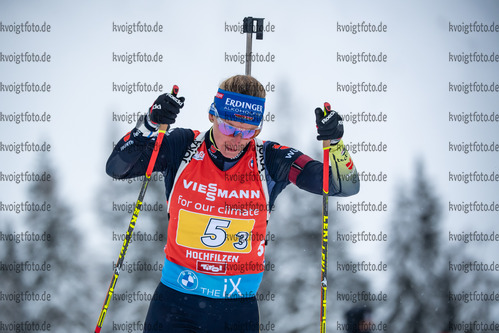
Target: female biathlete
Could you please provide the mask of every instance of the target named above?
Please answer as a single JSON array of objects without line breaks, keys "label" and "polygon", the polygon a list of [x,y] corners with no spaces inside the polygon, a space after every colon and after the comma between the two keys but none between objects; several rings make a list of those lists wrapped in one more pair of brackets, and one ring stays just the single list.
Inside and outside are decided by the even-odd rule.
[{"label": "female biathlete", "polygon": [[[210,107],[208,117],[213,126],[205,132],[179,128],[169,128],[164,137],[154,170],[164,174],[168,209],[168,237],[165,249],[166,257],[161,279],[150,304],[144,326],[144,332],[259,332],[259,316],[256,294],[263,276],[266,226],[276,197],[290,182],[307,192],[322,194],[322,164],[299,151],[270,141],[262,141],[256,138],[261,130],[264,112],[265,92],[263,85],[251,76],[236,75],[222,82]],[[177,115],[184,104],[184,98],[167,93],[160,95],[134,129],[120,140],[107,161],[106,170],[108,175],[120,179],[144,175],[153,149],[159,124],[173,124]],[[332,110],[326,116],[321,109],[316,108],[317,140],[331,140],[330,153],[330,195],[347,196],[356,194],[359,190],[357,171],[342,142],[343,128],[342,117]]]}]

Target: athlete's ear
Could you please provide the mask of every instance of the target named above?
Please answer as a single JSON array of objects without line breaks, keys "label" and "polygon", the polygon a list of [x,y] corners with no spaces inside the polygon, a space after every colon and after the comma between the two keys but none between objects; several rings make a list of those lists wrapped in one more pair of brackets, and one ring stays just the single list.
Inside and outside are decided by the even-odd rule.
[{"label": "athlete's ear", "polygon": [[209,121],[212,123],[214,123],[215,119],[215,116],[211,114],[207,114],[209,115]]}]

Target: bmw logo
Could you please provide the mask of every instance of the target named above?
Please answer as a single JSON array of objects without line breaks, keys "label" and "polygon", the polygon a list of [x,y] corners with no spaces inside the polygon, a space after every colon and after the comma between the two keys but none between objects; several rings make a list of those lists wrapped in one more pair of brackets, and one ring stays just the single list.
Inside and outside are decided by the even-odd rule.
[{"label": "bmw logo", "polygon": [[183,288],[187,290],[195,290],[198,286],[198,279],[194,272],[187,270],[185,270],[180,273],[178,278],[177,281],[182,287]]}]

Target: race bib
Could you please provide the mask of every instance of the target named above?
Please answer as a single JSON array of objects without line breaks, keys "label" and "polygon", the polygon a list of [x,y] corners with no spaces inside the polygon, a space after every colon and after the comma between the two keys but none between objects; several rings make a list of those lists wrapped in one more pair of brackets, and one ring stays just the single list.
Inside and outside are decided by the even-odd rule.
[{"label": "race bib", "polygon": [[251,241],[254,234],[252,234],[255,223],[255,219],[240,219],[221,217],[191,212],[183,209],[179,209],[178,224],[176,236],[176,244],[194,249],[226,252],[231,253],[250,253],[252,249]]}]

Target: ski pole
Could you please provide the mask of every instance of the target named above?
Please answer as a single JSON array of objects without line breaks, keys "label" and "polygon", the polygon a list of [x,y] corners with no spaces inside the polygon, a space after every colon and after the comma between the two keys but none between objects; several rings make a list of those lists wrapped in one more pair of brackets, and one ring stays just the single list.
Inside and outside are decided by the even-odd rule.
[{"label": "ski pole", "polygon": [[[326,296],[327,288],[327,279],[328,247],[328,203],[329,181],[329,162],[330,140],[323,140],[323,202],[322,213],[323,217],[322,222],[322,245],[321,268],[321,320],[320,333],[326,333],[326,316],[327,300]],[[331,111],[331,107],[329,103],[325,102],[324,105],[324,117]]]},{"label": "ski pole", "polygon": [[[115,288],[128,246],[140,211],[142,207],[143,200],[148,186],[163,138],[168,126],[167,124],[160,124],[158,131],[158,133],[152,154],[150,158],[144,179],[139,194],[128,228],[117,262],[115,266],[114,271],[102,309],[95,329],[93,333],[99,333],[101,330]],[[173,85],[172,93],[175,97],[179,90],[179,86]]]},{"label": "ski pole", "polygon": [[[245,17],[243,20],[243,33],[247,33],[246,40],[246,50],[245,75],[251,75],[252,50],[252,33],[256,33],[256,39],[263,39],[263,22],[264,18]],[[254,23],[256,20],[256,32],[254,24]]]}]

